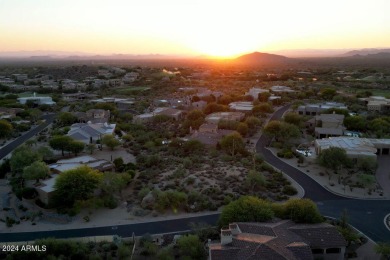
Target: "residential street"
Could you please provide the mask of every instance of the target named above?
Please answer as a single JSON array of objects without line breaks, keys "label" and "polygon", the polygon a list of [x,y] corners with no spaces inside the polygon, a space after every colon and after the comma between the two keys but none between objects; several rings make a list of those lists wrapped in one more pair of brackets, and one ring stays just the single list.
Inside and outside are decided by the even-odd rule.
[{"label": "residential street", "polygon": [[7,156],[10,153],[19,146],[43,130],[49,125],[52,123],[55,117],[55,114],[50,114],[42,116],[42,120],[43,119],[47,120],[42,124],[30,130],[26,133],[21,136],[2,148],[0,150],[0,160]]}]

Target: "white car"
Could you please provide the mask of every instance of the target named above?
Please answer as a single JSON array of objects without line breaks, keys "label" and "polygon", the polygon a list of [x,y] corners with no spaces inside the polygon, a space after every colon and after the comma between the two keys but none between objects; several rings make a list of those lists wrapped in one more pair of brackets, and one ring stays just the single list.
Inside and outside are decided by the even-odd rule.
[{"label": "white car", "polygon": [[308,157],[312,155],[312,152],[310,150],[296,149],[296,153],[297,152],[305,156],[306,157]]}]

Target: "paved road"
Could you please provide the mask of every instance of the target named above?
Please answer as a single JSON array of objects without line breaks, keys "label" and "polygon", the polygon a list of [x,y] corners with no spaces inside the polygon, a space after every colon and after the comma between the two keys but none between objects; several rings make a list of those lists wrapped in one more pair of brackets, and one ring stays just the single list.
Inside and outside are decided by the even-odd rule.
[{"label": "paved road", "polygon": [[[263,154],[265,160],[277,168],[283,171],[298,182],[305,190],[305,197],[309,198],[316,202],[320,210],[323,215],[338,218],[345,208],[348,212],[350,223],[369,237],[375,241],[390,241],[390,231],[388,231],[383,222],[384,217],[390,212],[390,201],[386,200],[366,200],[348,199],[331,193],[318,184],[304,173],[280,160],[264,147],[270,141],[265,137],[261,137],[256,146],[258,152]],[[147,233],[153,234],[184,231],[189,229],[189,223],[194,222],[203,222],[214,226],[217,221],[219,215],[218,213],[200,217],[188,218],[137,224],[121,225],[114,228],[110,226],[106,227],[79,229],[36,232],[14,233],[3,233],[0,237],[0,242],[32,240],[48,236],[61,238],[87,236],[108,235],[117,234],[121,236],[130,236],[133,232],[137,235],[141,235]],[[279,119],[288,108],[288,106],[281,109],[274,114],[271,119]]]},{"label": "paved road", "polygon": [[64,230],[48,231],[34,232],[12,233],[0,234],[0,242],[31,241],[36,239],[50,237],[63,238],[76,237],[95,236],[118,235],[122,237],[131,237],[133,231],[137,237],[147,233],[152,234],[176,232],[190,230],[190,223],[206,223],[214,226],[219,217],[219,213],[209,214],[211,215],[178,219],[145,223],[121,225],[91,228],[73,229]]},{"label": "paved road", "polygon": [[0,149],[0,160],[7,156],[10,153],[20,145],[22,144],[40,132],[53,122],[54,118],[55,118],[55,114],[50,114],[42,116],[42,119],[46,119],[46,122],[38,126],[16,139],[12,142]]},{"label": "paved road", "polygon": [[[316,202],[320,210],[323,215],[338,218],[341,216],[343,210],[346,209],[348,213],[350,223],[369,237],[375,241],[390,241],[390,231],[388,231],[383,222],[384,217],[390,213],[390,200],[369,200],[351,199],[336,195],[328,191],[304,173],[281,160],[265,147],[271,142],[267,137],[262,136],[256,146],[257,152],[261,153],[266,161],[275,167],[281,170],[300,184],[305,189],[305,197],[311,199]],[[271,120],[276,120],[282,117],[283,113],[289,109],[289,106],[285,106],[274,113]]]}]

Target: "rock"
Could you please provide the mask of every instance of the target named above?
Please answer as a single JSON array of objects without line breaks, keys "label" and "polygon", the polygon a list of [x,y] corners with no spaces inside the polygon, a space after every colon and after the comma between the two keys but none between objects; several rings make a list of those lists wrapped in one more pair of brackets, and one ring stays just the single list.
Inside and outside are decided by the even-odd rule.
[{"label": "rock", "polygon": [[143,209],[153,209],[154,203],[155,203],[155,199],[152,193],[153,192],[150,192],[142,199],[141,206]]}]

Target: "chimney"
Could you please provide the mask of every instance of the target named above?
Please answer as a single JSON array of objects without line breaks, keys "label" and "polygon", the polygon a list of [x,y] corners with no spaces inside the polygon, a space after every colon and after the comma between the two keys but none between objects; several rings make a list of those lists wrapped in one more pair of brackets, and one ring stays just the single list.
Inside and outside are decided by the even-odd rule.
[{"label": "chimney", "polygon": [[232,234],[232,235],[236,235],[241,233],[241,232],[237,224],[235,223],[231,224],[229,224],[229,228]]},{"label": "chimney", "polygon": [[222,246],[227,245],[231,243],[232,243],[232,231],[231,233],[230,229],[221,229],[221,244]]}]

